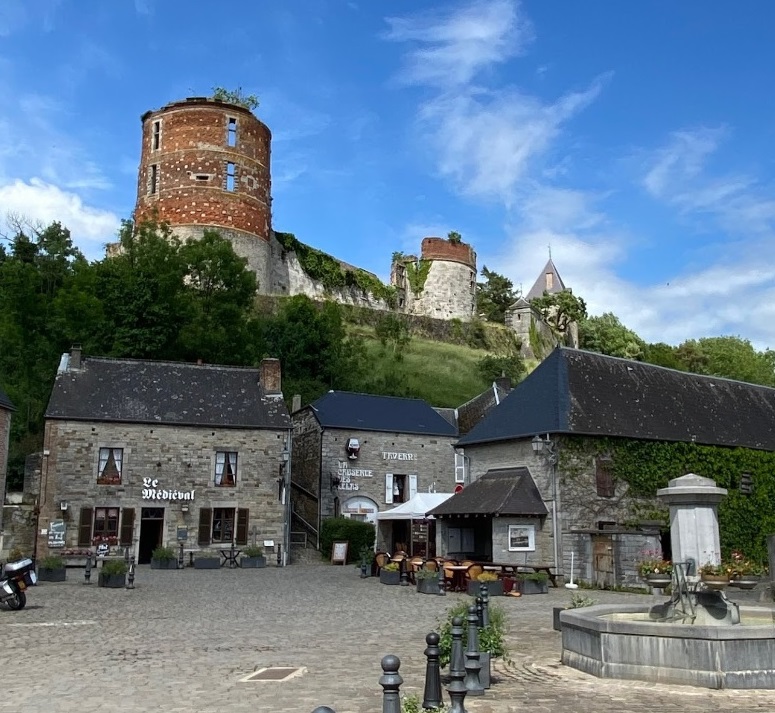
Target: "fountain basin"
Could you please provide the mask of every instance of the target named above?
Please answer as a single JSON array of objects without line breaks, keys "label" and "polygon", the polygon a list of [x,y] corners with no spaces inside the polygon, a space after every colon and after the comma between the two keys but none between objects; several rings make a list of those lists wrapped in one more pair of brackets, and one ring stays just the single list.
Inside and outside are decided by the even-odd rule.
[{"label": "fountain basin", "polygon": [[775,610],[765,607],[739,606],[741,623],[733,625],[696,625],[648,620],[651,607],[641,605],[598,605],[590,607],[564,610],[560,615],[562,630],[562,663],[601,678],[629,679],[712,688],[759,689],[775,689]]}]

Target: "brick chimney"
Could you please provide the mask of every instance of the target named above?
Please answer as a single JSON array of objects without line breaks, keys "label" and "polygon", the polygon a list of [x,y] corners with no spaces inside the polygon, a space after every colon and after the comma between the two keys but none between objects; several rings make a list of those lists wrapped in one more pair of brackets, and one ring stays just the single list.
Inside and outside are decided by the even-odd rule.
[{"label": "brick chimney", "polygon": [[301,394],[295,394],[292,399],[292,405],[291,412],[294,413],[301,409]]},{"label": "brick chimney", "polygon": [[82,350],[80,345],[72,345],[70,352],[70,356],[68,368],[71,370],[77,370],[81,369],[82,359]]},{"label": "brick chimney", "polygon": [[282,390],[281,369],[280,360],[276,358],[268,358],[261,361],[260,368],[259,382],[264,395],[282,396]]}]

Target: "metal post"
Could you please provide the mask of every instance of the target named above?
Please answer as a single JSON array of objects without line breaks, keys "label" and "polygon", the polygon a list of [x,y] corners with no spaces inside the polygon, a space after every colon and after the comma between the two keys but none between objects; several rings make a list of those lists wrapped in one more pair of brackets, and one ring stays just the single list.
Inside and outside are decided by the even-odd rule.
[{"label": "metal post", "polygon": [[125,545],[123,555],[125,564],[129,565],[129,547]]},{"label": "metal post", "polygon": [[400,659],[396,656],[392,655],[388,655],[382,658],[381,664],[383,673],[379,680],[379,684],[383,687],[383,702],[382,713],[401,713],[400,688],[403,680],[399,673],[400,663]]},{"label": "metal post", "polygon": [[409,586],[408,572],[406,568],[406,557],[403,557],[399,563],[400,571],[400,580],[399,584],[402,586]]},{"label": "metal post", "polygon": [[438,586],[439,589],[438,594],[442,596],[446,596],[445,577],[443,568],[439,567],[439,571]]},{"label": "metal post", "polygon": [[128,574],[128,582],[125,589],[134,589],[135,569],[135,558],[133,554],[130,559]]},{"label": "metal post", "polygon": [[184,567],[184,546],[182,540],[179,544],[178,563],[178,567],[183,570]]},{"label": "metal post", "polygon": [[490,623],[489,610],[489,588],[487,584],[483,583],[480,586],[480,593],[482,600],[482,628],[488,627]]},{"label": "metal post", "polygon": [[85,566],[84,579],[85,579],[84,584],[91,584],[92,558],[90,553],[89,555]]},{"label": "metal post", "polygon": [[425,649],[424,654],[427,658],[425,685],[422,706],[425,709],[439,708],[442,704],[442,694],[440,672],[440,651],[439,644],[440,638],[439,634],[435,632],[430,632],[426,637],[427,648]]},{"label": "metal post", "polygon": [[282,544],[278,544],[277,547],[277,565],[278,567],[282,566]]},{"label": "metal post", "polygon": [[229,568],[234,568],[236,565],[235,545],[233,541],[232,540],[230,551]]},{"label": "metal post", "polygon": [[480,681],[480,672],[481,668],[479,648],[478,625],[478,617],[475,605],[470,605],[468,609],[467,622],[468,620],[468,635],[467,646],[465,655],[466,659],[465,666],[466,673],[465,682],[466,689],[470,695],[484,695],[484,689]]},{"label": "metal post", "polygon": [[450,675],[451,681],[447,688],[451,703],[449,713],[466,713],[464,702],[467,691],[465,684],[464,685],[465,672],[463,661],[462,639],[463,631],[462,625],[464,620],[460,617],[454,617],[452,621],[452,645],[450,665]]},{"label": "metal post", "polygon": [[[483,600],[480,594],[475,600],[477,614],[479,625],[479,627],[484,627],[483,618]],[[480,587],[481,590],[481,584]]]}]

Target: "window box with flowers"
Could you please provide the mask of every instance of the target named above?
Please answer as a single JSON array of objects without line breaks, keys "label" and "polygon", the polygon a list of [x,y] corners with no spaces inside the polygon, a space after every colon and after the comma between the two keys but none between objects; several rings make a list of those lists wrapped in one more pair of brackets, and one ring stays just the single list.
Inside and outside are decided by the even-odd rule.
[{"label": "window box with flowers", "polygon": [[730,584],[730,567],[727,563],[716,564],[709,562],[702,565],[699,569],[699,573],[702,581],[706,588],[715,591],[722,591]]},{"label": "window box with flowers", "polygon": [[645,558],[637,563],[638,572],[641,578],[651,586],[657,588],[663,588],[669,586],[672,580],[673,566],[671,561],[663,559],[659,552],[646,551]]},{"label": "window box with flowers", "polygon": [[747,557],[740,551],[733,551],[731,554],[731,559],[728,566],[730,578],[730,585],[745,590],[752,589],[761,581],[763,576],[767,573],[767,567],[752,560]]}]

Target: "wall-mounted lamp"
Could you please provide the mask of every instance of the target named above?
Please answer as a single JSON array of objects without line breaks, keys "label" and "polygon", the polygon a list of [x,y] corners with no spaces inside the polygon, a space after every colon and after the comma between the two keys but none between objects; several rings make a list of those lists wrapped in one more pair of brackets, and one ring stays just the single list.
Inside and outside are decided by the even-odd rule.
[{"label": "wall-mounted lamp", "polygon": [[340,475],[331,473],[330,480],[330,489],[333,491],[337,489],[341,482]]},{"label": "wall-mounted lamp", "polygon": [[60,501],[60,510],[63,511],[67,511],[69,506],[68,501],[64,500]]},{"label": "wall-mounted lamp", "polygon": [[533,451],[538,454],[541,453],[545,455],[550,464],[555,465],[558,458],[554,441],[551,440],[548,435],[544,438],[538,435],[535,435],[531,442]]},{"label": "wall-mounted lamp", "polygon": [[184,513],[188,513],[189,511],[189,505],[185,503],[184,502],[181,506],[181,512]]}]

